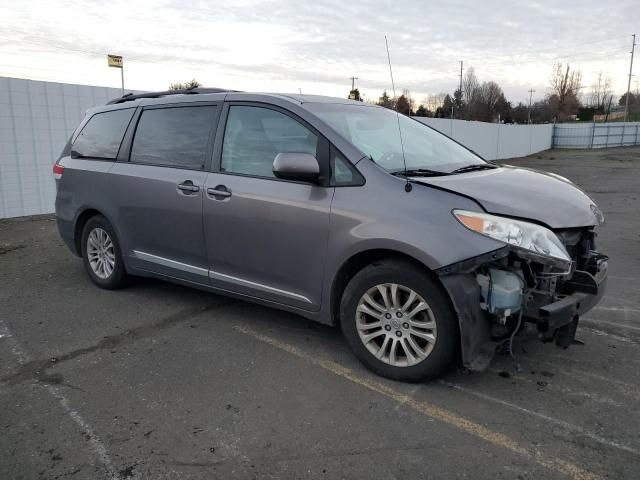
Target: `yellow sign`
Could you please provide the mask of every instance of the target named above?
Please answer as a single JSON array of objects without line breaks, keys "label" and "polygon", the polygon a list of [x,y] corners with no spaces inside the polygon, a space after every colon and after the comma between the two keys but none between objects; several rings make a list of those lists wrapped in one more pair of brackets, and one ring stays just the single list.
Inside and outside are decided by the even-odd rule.
[{"label": "yellow sign", "polygon": [[123,60],[122,56],[120,56],[108,54],[107,56],[108,58],[108,66],[111,67],[119,68],[123,68]]}]

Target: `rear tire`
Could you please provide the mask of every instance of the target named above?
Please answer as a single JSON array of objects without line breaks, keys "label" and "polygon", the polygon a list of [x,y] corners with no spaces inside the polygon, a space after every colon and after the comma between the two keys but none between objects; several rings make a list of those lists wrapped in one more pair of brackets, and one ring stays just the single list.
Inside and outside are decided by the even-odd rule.
[{"label": "rear tire", "polygon": [[374,263],[364,268],[353,277],[345,289],[341,302],[340,317],[342,331],[353,352],[362,363],[374,372],[384,377],[405,382],[418,382],[434,378],[442,374],[454,359],[458,347],[459,332],[456,314],[445,291],[422,269],[407,261],[386,259]]},{"label": "rear tire", "polygon": [[110,223],[103,216],[97,215],[90,218],[84,226],[81,241],[81,252],[85,268],[92,281],[99,287],[105,289],[115,289],[122,288],[126,283],[127,277],[122,258],[120,246],[114,230]]}]

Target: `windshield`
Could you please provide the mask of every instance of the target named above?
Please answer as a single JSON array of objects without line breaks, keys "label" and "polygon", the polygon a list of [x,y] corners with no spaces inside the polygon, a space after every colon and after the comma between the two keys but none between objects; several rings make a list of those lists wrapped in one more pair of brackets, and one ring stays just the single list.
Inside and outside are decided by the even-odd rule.
[{"label": "windshield", "polygon": [[[380,166],[391,172],[404,171],[404,165],[396,112],[386,108],[361,105],[314,103],[307,103],[303,105],[332,127]],[[480,157],[438,132],[415,120],[400,114],[399,118],[406,161],[406,166],[408,170],[427,169],[449,173],[458,168],[473,165],[487,165]]]}]

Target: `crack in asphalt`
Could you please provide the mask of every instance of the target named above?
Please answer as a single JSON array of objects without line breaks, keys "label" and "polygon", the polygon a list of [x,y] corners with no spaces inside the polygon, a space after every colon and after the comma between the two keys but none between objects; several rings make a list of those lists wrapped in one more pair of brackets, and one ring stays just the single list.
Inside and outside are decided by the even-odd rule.
[{"label": "crack in asphalt", "polygon": [[221,309],[237,302],[233,300],[225,300],[201,306],[187,308],[168,316],[157,322],[142,325],[122,332],[116,335],[106,336],[93,345],[73,350],[62,355],[52,357],[48,359],[32,360],[20,366],[16,372],[0,378],[0,385],[15,385],[32,379],[44,384],[69,386],[71,388],[78,388],[63,382],[63,376],[59,374],[51,374],[46,371],[60,364],[87,354],[102,350],[110,350],[117,347],[133,343],[140,339],[149,337],[160,331],[187,320],[198,314]]}]

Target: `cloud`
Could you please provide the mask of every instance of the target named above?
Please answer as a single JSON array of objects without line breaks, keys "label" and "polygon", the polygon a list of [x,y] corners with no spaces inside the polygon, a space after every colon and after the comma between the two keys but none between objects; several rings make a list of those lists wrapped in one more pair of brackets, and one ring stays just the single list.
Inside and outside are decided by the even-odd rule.
[{"label": "cloud", "polygon": [[350,86],[349,76],[359,76],[358,86],[372,99],[390,88],[384,38],[388,34],[397,88],[411,90],[419,100],[426,94],[454,90],[458,82],[459,60],[475,68],[480,79],[498,81],[512,101],[524,100],[531,86],[541,95],[546,91],[548,74],[554,61],[565,61],[582,68],[585,85],[601,70],[611,76],[618,93],[625,89],[632,29],[637,10],[636,1],[620,0],[614,4],[593,0],[577,2],[537,1],[508,4],[502,1],[391,1],[347,2],[335,0],[296,1],[292,0],[236,0],[232,2],[176,1],[97,1],[77,0],[60,2],[0,0],[0,7],[6,15],[0,30],[0,72],[5,75],[44,77],[57,80],[117,85],[117,78],[106,68],[106,52],[125,56],[125,78],[130,89],[163,89],[171,82],[196,78],[207,85],[252,90],[273,91],[284,90],[345,96]]}]

